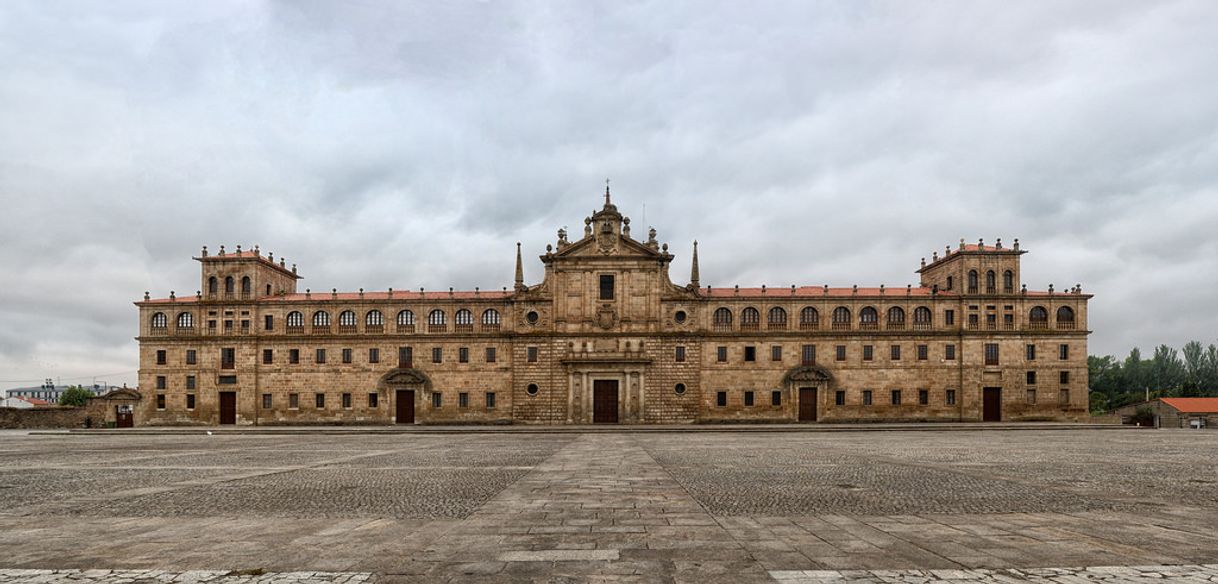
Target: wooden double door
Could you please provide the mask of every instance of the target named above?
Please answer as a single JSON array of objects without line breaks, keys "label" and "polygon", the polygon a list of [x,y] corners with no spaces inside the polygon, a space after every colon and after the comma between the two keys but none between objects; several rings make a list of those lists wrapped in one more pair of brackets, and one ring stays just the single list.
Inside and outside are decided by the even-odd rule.
[{"label": "wooden double door", "polygon": [[235,425],[237,408],[236,392],[219,392],[219,423],[222,425]]},{"label": "wooden double door", "polygon": [[1001,421],[1001,388],[995,387],[987,387],[983,389],[983,412],[982,421],[987,422],[997,422]]},{"label": "wooden double door", "polygon": [[619,423],[619,394],[618,380],[593,380],[593,423]]},{"label": "wooden double door", "polygon": [[134,418],[132,408],[129,406],[115,406],[116,414],[116,428],[130,428],[134,427]]},{"label": "wooden double door", "polygon": [[818,390],[814,387],[801,387],[799,390],[798,415],[798,420],[802,422],[805,421],[816,421],[817,417],[817,406]]},{"label": "wooden double door", "polygon": [[413,424],[415,421],[415,390],[397,390],[395,393],[395,420],[397,424]]}]

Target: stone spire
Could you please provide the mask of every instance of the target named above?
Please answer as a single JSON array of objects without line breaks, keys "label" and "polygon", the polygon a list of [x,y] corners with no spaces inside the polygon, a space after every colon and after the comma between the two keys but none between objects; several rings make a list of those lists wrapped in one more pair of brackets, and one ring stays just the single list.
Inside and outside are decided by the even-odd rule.
[{"label": "stone spire", "polygon": [[691,268],[691,283],[694,288],[699,288],[700,284],[699,279],[700,279],[697,249],[697,243],[696,239],[693,243],[693,250]]},{"label": "stone spire", "polygon": [[516,267],[515,268],[515,289],[518,291],[525,289],[524,281],[522,260],[521,251],[521,243],[517,241]]}]

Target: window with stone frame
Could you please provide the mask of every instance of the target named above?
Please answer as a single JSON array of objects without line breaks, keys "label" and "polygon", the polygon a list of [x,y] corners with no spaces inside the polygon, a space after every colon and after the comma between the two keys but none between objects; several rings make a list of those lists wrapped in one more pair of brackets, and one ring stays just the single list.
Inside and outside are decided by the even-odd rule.
[{"label": "window with stone frame", "polygon": [[299,364],[300,360],[300,354],[299,349],[289,349],[289,364]]},{"label": "window with stone frame", "polygon": [[863,390],[862,395],[862,401],[863,405],[872,405],[873,401],[872,390]]},{"label": "window with stone frame", "polygon": [[273,349],[264,349],[262,355],[262,363],[265,365],[273,364]]},{"label": "window with stone frame", "polygon": [[315,363],[320,364],[326,364],[326,349],[322,348],[318,348],[315,352]]},{"label": "window with stone frame", "polygon": [[1069,360],[1069,344],[1059,344],[1059,360]]},{"label": "window with stone frame", "polygon": [[379,348],[368,348],[368,363],[373,364],[379,363]]},{"label": "window with stone frame", "polygon": [[845,361],[847,352],[846,351],[846,345],[837,345],[835,348],[835,356],[837,361]]},{"label": "window with stone frame", "polygon": [[777,362],[782,361],[782,353],[783,353],[781,345],[773,345],[771,348],[771,361]]},{"label": "window with stone frame", "polygon": [[1064,385],[1069,384],[1070,380],[1070,371],[1059,371],[1059,382]]},{"label": "window with stone frame", "polygon": [[155,381],[156,385],[156,389],[167,389],[167,380],[166,376],[156,376]]},{"label": "window with stone frame", "polygon": [[985,366],[994,366],[999,365],[999,345],[996,343],[988,343],[984,345]]},{"label": "window with stone frame", "polygon": [[801,363],[804,365],[814,365],[816,362],[816,349],[815,345],[801,345]]},{"label": "window with stone frame", "polygon": [[727,362],[728,355],[726,346],[718,346],[717,349],[717,361],[722,363],[723,362]]},{"label": "window with stone frame", "polygon": [[754,406],[754,391],[744,391],[744,406]]},{"label": "window with stone frame", "polygon": [[343,409],[352,409],[353,403],[352,394],[346,392],[341,394],[341,404]]},{"label": "window with stone frame", "polygon": [[432,350],[432,363],[442,363],[443,359],[443,349],[440,347],[433,347]]},{"label": "window with stone frame", "polygon": [[744,346],[743,357],[745,362],[752,362],[756,361],[756,347],[752,346]]},{"label": "window with stone frame", "polygon": [[929,405],[929,391],[925,389],[919,389],[918,392],[918,401],[919,405]]},{"label": "window with stone frame", "polygon": [[526,362],[534,363],[538,361],[538,347],[534,346],[526,347]]},{"label": "window with stone frame", "polygon": [[488,409],[494,409],[496,406],[496,396],[495,392],[485,392],[485,407]]},{"label": "window with stone frame", "polygon": [[341,355],[342,363],[347,364],[351,364],[353,361],[353,350],[350,348],[343,348],[341,351]]},{"label": "window with stone frame", "polygon": [[727,407],[727,392],[723,391],[716,392],[716,403],[717,407]]},{"label": "window with stone frame", "polygon": [[1025,375],[1026,381],[1026,385],[1036,385],[1036,371],[1027,371]]},{"label": "window with stone frame", "polygon": [[379,404],[379,394],[370,391],[367,395],[367,407],[371,409],[377,408]]},{"label": "window with stone frame", "polygon": [[264,393],[262,396],[262,408],[267,410],[272,409],[273,401],[272,394],[268,393]]},{"label": "window with stone frame", "polygon": [[874,347],[871,345],[864,345],[862,348],[862,361],[872,361],[873,359]]},{"label": "window with stone frame", "polygon": [[197,385],[196,377],[193,375],[189,375],[185,377],[185,388],[188,390],[195,390]]},{"label": "window with stone frame", "polygon": [[901,345],[891,345],[890,350],[890,360],[895,361],[901,361]]},{"label": "window with stone frame", "polygon": [[289,403],[288,405],[289,409],[294,410],[299,409],[299,393],[290,393],[288,397],[289,397]]},{"label": "window with stone frame", "polygon": [[835,405],[840,406],[844,406],[846,402],[846,392],[843,390],[836,390],[835,393]]},{"label": "window with stone frame", "polygon": [[892,405],[901,405],[901,390],[891,390],[891,401]]},{"label": "window with stone frame", "polygon": [[952,389],[946,389],[945,392],[945,405],[956,405],[956,390]]},{"label": "window with stone frame", "polygon": [[315,405],[316,409],[325,409],[325,397],[326,397],[324,393],[315,393]]},{"label": "window with stone frame", "polygon": [[495,363],[497,359],[496,348],[494,347],[486,347],[485,352],[485,363]]},{"label": "window with stone frame", "polygon": [[432,392],[432,408],[438,408],[442,407],[442,394],[439,392]]},{"label": "window with stone frame", "polygon": [[928,360],[928,353],[929,355],[928,345],[924,344],[920,344],[916,346],[917,360],[922,361]]},{"label": "window with stone frame", "polygon": [[197,364],[197,351],[194,349],[187,349],[185,353],[185,363],[188,365],[193,365]]},{"label": "window with stone frame", "polygon": [[195,394],[191,393],[186,395],[186,410],[194,410],[196,406],[196,398]]},{"label": "window with stone frame", "polygon": [[944,359],[949,361],[956,360],[956,345],[950,343],[945,345],[944,354]]},{"label": "window with stone frame", "polygon": [[686,359],[686,350],[685,346],[676,346],[675,349],[675,357],[674,355],[675,362],[684,362]]},{"label": "window with stone frame", "polygon": [[773,390],[771,393],[771,406],[782,406],[782,390]]},{"label": "window with stone frame", "polygon": [[469,363],[469,351],[468,347],[460,347],[458,350],[458,359],[459,363]]}]

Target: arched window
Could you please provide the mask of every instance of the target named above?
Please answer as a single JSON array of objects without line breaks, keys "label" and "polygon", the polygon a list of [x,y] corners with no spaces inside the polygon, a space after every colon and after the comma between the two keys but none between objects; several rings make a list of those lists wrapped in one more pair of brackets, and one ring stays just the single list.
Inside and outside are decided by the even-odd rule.
[{"label": "arched window", "polygon": [[330,315],[325,311],[316,311],[313,316],[312,323],[314,327],[328,327],[331,323]]},{"label": "arched window", "polygon": [[193,314],[188,312],[181,312],[177,318],[177,329],[189,329],[193,328]]},{"label": "arched window", "polygon": [[483,312],[481,319],[481,323],[484,330],[498,330],[501,325],[501,315],[496,309],[488,309]]},{"label": "arched window", "polygon": [[741,314],[741,330],[756,330],[759,328],[760,318],[759,312],[756,308],[750,307],[746,307]]},{"label": "arched window", "polygon": [[208,281],[208,293],[213,296],[218,294],[218,280],[216,276],[211,276]]},{"label": "arched window", "polygon": [[768,312],[767,320],[768,328],[773,329],[785,329],[787,326],[787,312],[782,307],[772,307]]},{"label": "arched window", "polygon": [[1075,325],[1075,314],[1072,308],[1066,306],[1062,306],[1057,311],[1056,316],[1058,328],[1067,329],[1073,329]]},{"label": "arched window", "polygon": [[1013,271],[1008,270],[1003,273],[1003,293],[1010,294],[1014,292],[1014,284]]},{"label": "arched window", "polygon": [[378,310],[371,310],[366,315],[365,320],[365,324],[371,326],[379,326],[384,324],[384,315]]},{"label": "arched window", "polygon": [[341,312],[338,318],[338,322],[340,331],[353,332],[357,331],[357,316],[352,310],[346,310]]},{"label": "arched window", "polygon": [[151,327],[154,329],[163,329],[167,328],[167,324],[168,320],[166,314],[159,312],[152,314],[151,321]]},{"label": "arched window", "polygon": [[810,307],[804,307],[800,312],[800,326],[801,330],[815,329],[819,327],[819,313],[814,307],[808,306]]},{"label": "arched window", "polygon": [[731,312],[728,308],[722,307],[717,309],[713,314],[713,328],[717,331],[722,331],[731,330],[733,317]]},{"label": "arched window", "polygon": [[467,309],[459,309],[454,316],[455,329],[458,331],[472,331],[474,319],[471,311]]},{"label": "arched window", "polygon": [[235,286],[234,280],[232,276],[225,277],[225,294],[229,295],[233,294],[235,290],[234,286]]},{"label": "arched window", "polygon": [[986,294],[992,294],[996,293],[996,275],[993,270],[989,270],[986,274]]},{"label": "arched window", "polygon": [[970,270],[968,273],[968,293],[973,294],[978,293],[978,273],[974,270]]},{"label": "arched window", "polygon": [[446,330],[446,315],[444,311],[439,309],[433,309],[428,316],[428,331],[441,331]]},{"label": "arched window", "polygon": [[303,328],[304,324],[303,315],[300,311],[292,311],[286,317],[286,327],[290,329],[295,328]]},{"label": "arched window", "polygon": [[245,296],[249,296],[252,292],[252,286],[250,278],[247,276],[243,276],[241,282],[241,293]]},{"label": "arched window", "polygon": [[413,332],[415,325],[415,316],[411,310],[406,309],[401,311],[397,315],[396,320],[397,332]]},{"label": "arched window", "polygon": [[845,307],[840,306],[835,308],[832,315],[832,325],[834,329],[849,329],[851,322],[851,313],[849,309]]},{"label": "arched window", "polygon": [[887,328],[894,329],[903,329],[905,326],[905,311],[900,307],[893,306],[889,308],[887,312]]},{"label": "arched window", "polygon": [[1044,307],[1036,306],[1030,310],[1029,317],[1029,325],[1033,328],[1046,328],[1048,323],[1048,312]]},{"label": "arched window", "polygon": [[868,306],[860,310],[859,315],[860,328],[868,329],[869,328],[873,329],[878,327],[878,313],[875,308]]},{"label": "arched window", "polygon": [[932,313],[930,309],[924,306],[920,306],[915,309],[914,314],[914,324],[915,328],[929,328],[932,323]]}]

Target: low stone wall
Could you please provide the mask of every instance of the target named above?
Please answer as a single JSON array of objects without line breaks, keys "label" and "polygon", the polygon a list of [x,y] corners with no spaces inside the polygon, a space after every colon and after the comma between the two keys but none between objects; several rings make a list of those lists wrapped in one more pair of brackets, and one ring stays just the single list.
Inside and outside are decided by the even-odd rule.
[{"label": "low stone wall", "polygon": [[76,428],[85,427],[85,420],[89,413],[86,407],[57,407],[55,408],[35,408],[31,409],[9,408],[0,408],[0,428],[7,429],[38,429],[61,428]]}]

